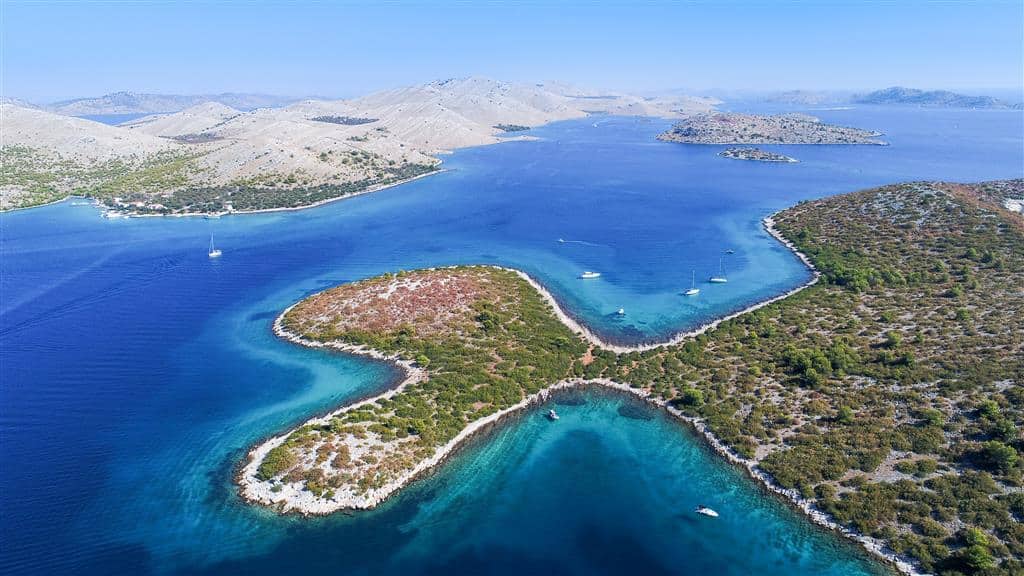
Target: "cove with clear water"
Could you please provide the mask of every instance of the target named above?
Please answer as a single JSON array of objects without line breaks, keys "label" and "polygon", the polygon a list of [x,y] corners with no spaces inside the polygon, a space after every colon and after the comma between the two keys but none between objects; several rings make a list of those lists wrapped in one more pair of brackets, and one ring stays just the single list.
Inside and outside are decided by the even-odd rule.
[{"label": "cove with clear water", "polygon": [[[881,130],[891,147],[767,146],[802,162],[783,165],[718,159],[720,147],[676,145],[653,140],[667,120],[600,117],[545,126],[529,133],[541,139],[462,150],[444,159],[447,172],[392,189],[303,211],[204,219],[101,219],[96,209],[76,201],[0,215],[0,574],[276,574],[320,571],[349,574],[598,574],[602,573],[879,574],[887,572],[854,545],[816,527],[710,452],[687,429],[659,412],[614,394],[591,391],[558,408],[563,418],[554,424],[530,410],[475,440],[447,463],[373,511],[311,519],[279,515],[239,501],[232,480],[233,470],[253,443],[318,413],[391,384],[397,374],[387,365],[278,342],[269,331],[274,316],[297,299],[331,285],[394,270],[460,263],[491,263],[521,268],[543,282],[572,313],[607,339],[628,344],[662,338],[790,288],[808,277],[798,260],[761,230],[760,218],[800,200],[915,178],[967,181],[1024,176],[1024,134],[1020,112],[865,108],[815,113],[828,121]],[[694,270],[699,282],[717,271],[722,258],[729,284],[703,287],[698,299],[680,297]],[[698,502],[713,506],[723,517],[710,522],[691,514]],[[215,262],[205,256],[211,232],[225,255]],[[576,280],[583,269],[603,272],[599,280]]]}]

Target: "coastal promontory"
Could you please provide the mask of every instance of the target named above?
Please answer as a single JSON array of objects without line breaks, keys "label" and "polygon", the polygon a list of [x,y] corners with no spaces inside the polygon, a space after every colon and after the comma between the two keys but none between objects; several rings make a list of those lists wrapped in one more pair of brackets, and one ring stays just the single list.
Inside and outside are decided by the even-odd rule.
[{"label": "coastal promontory", "polygon": [[880,133],[862,129],[827,124],[812,116],[801,114],[770,115],[731,113],[702,113],[683,118],[670,129],[658,136],[658,140],[692,144],[856,144],[881,145],[886,144],[877,139]]},{"label": "coastal promontory", "polygon": [[396,363],[403,374],[386,393],[344,406],[252,449],[238,476],[243,498],[282,510],[321,515],[340,509],[372,507],[441,461],[470,436],[544,399],[551,390],[595,384],[643,397],[693,425],[722,454],[822,523],[834,527],[906,569],[1012,574],[1024,556],[1021,437],[1024,426],[1024,300],[1024,223],[1000,201],[1024,196],[1024,180],[973,185],[924,183],[894,185],[800,204],[766,219],[766,227],[815,266],[819,279],[784,297],[658,346],[612,347],[578,328],[537,283],[515,271],[489,267],[456,267],[391,274],[333,288],[305,299],[283,313],[274,324],[278,335],[298,344],[371,356]]},{"label": "coastal promontory", "polygon": [[587,349],[584,341],[558,320],[545,300],[523,277],[511,271],[488,267],[459,267],[399,273],[341,286],[310,297],[287,311],[277,322],[278,334],[301,344],[328,347],[395,360],[405,372],[405,379],[392,391],[308,423],[262,448],[243,472],[244,495],[252,500],[308,513],[323,513],[342,508],[371,508],[418,473],[436,463],[475,428],[496,418],[556,382],[571,376]]}]

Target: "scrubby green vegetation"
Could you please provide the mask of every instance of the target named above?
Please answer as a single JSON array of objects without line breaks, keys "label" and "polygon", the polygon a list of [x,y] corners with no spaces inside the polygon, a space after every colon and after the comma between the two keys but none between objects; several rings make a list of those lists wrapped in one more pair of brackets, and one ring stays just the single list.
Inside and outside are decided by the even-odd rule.
[{"label": "scrubby green vegetation", "polygon": [[[0,163],[0,190],[4,191],[3,203],[0,208],[16,208],[43,204],[61,199],[69,193],[64,186],[64,180],[78,173],[82,169],[73,163],[55,158],[45,156],[30,148],[21,146],[4,146],[0,152],[2,159]],[[14,190],[20,191],[16,196]]]},{"label": "scrubby green vegetation", "polygon": [[354,484],[356,493],[376,487],[428,455],[470,423],[566,377],[607,378],[643,389],[707,424],[718,438],[771,474],[779,484],[796,489],[843,524],[885,541],[891,548],[917,560],[924,569],[943,574],[1019,574],[1024,568],[1024,467],[1020,454],[1024,449],[1024,221],[987,197],[986,189],[1024,196],[1024,181],[970,186],[921,183],[891,186],[802,204],[776,215],[776,227],[816,264],[823,281],[786,299],[737,318],[682,344],[620,355],[587,346],[558,322],[530,286],[508,271],[470,268],[482,284],[460,314],[447,314],[459,291],[413,291],[380,309],[379,299],[356,298],[359,289],[378,289],[406,276],[384,277],[334,289],[300,303],[285,317],[285,327],[310,339],[364,345],[417,362],[430,376],[389,399],[342,413],[323,425],[306,425],[290,435],[283,448],[260,466],[260,477],[279,482],[305,482],[306,488],[325,497]]},{"label": "scrubby green vegetation", "polygon": [[715,434],[748,458],[753,458],[783,486],[795,487],[842,523],[887,541],[894,549],[917,559],[926,570],[947,574],[1019,574],[1023,555],[1021,429],[1024,419],[1024,220],[981,199],[983,189],[1024,190],[1024,181],[973,187],[926,184],[899,185],[802,204],[778,215],[777,227],[807,254],[823,274],[823,282],[771,306],[740,317],[685,345],[618,357],[601,375],[649,388],[693,416],[704,419]]},{"label": "scrubby green vegetation", "polygon": [[48,203],[70,195],[88,196],[107,201],[123,194],[136,198],[149,198],[164,191],[185,186],[196,171],[192,162],[200,155],[167,152],[159,153],[143,159],[131,157],[113,160],[87,166],[81,163],[44,153],[35,149],[19,146],[5,146],[2,151],[3,160],[0,172],[0,189],[18,191],[5,200],[3,208],[25,207]]},{"label": "scrubby green vegetation", "polygon": [[493,127],[504,132],[511,132],[526,131],[531,129],[531,127],[523,125],[511,124],[498,124]]},{"label": "scrubby green vegetation", "polygon": [[344,125],[359,125],[371,123],[378,121],[376,118],[365,118],[345,116],[322,115],[311,118],[314,121]]},{"label": "scrubby green vegetation", "polygon": [[207,132],[203,132],[201,133],[197,133],[185,134],[173,137],[172,139],[187,144],[201,144],[220,141],[224,139],[223,137]]},{"label": "scrubby green vegetation", "polygon": [[404,164],[399,166],[381,166],[375,176],[337,184],[302,185],[295,176],[285,176],[276,181],[280,185],[272,186],[266,184],[243,182],[229,186],[180,188],[155,200],[141,195],[127,195],[121,199],[121,203],[127,205],[144,199],[150,203],[132,206],[132,211],[137,213],[170,214],[190,212],[252,211],[256,210],[307,206],[321,201],[345,197],[375,186],[385,186],[438,170],[437,165],[429,164]]},{"label": "scrubby green vegetation", "polygon": [[120,161],[113,161],[106,163],[91,171],[90,179],[94,184],[77,187],[74,194],[107,200],[122,196],[138,202],[151,201],[150,196],[186,186],[189,182],[189,176],[196,172],[193,162],[199,155],[193,154],[161,153],[141,162],[133,164]]},{"label": "scrubby green vegetation", "polygon": [[[292,309],[283,321],[288,330],[315,341],[330,341],[365,346],[407,359],[428,371],[430,379],[410,386],[396,396],[336,415],[327,425],[303,427],[290,435],[282,450],[301,449],[304,466],[283,453],[276,453],[273,464],[261,463],[260,477],[281,474],[283,480],[305,474],[312,467],[325,469],[325,485],[336,490],[348,484],[357,492],[379,487],[416,462],[428,457],[473,421],[513,405],[570,374],[572,362],[584,353],[587,345],[553,316],[548,305],[528,283],[512,272],[492,268],[469,267],[386,276],[348,285],[311,298]],[[379,298],[395,283],[416,286],[415,290],[400,288],[389,298]],[[322,466],[309,454],[323,450]],[[330,308],[340,302],[344,308]]]},{"label": "scrubby green vegetation", "polygon": [[0,172],[0,188],[4,193],[1,209],[28,207],[55,201],[71,195],[95,198],[115,210],[136,214],[171,214],[240,211],[307,206],[320,201],[344,197],[377,186],[385,186],[438,170],[437,164],[398,163],[367,151],[323,152],[319,156],[322,161],[343,167],[344,172],[354,171],[366,176],[352,181],[315,184],[300,174],[265,174],[257,180],[239,182],[222,186],[204,186],[195,184],[203,180],[197,161],[204,153],[159,153],[143,159],[128,158],[104,162],[90,166],[46,154],[32,148],[9,146],[2,149],[3,160]]}]

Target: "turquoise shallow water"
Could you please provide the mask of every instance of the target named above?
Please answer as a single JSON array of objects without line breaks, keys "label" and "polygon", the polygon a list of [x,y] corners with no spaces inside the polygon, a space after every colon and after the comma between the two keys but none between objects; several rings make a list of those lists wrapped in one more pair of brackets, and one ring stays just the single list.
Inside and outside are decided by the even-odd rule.
[{"label": "turquoise shallow water", "polygon": [[[671,145],[652,140],[667,122],[615,117],[557,124],[533,131],[542,140],[463,150],[445,160],[451,171],[394,189],[306,211],[225,218],[103,220],[92,207],[68,203],[0,216],[0,460],[6,473],[0,476],[0,573],[284,573],[320,570],[348,573],[706,573],[709,568],[739,574],[857,574],[877,571],[855,548],[813,527],[707,452],[684,430],[653,412],[620,407],[621,400],[600,395],[558,410],[566,416],[554,427],[532,412],[478,443],[377,511],[313,520],[277,516],[237,501],[231,481],[232,470],[250,444],[318,412],[386,386],[395,374],[385,365],[298,348],[275,340],[268,329],[274,316],[297,298],[331,285],[397,269],[456,263],[495,263],[523,268],[548,285],[573,314],[613,341],[654,340],[787,289],[807,277],[797,260],[760,230],[760,217],[796,201],[893,181],[929,178],[971,180],[1023,175],[1021,113],[866,109],[827,113],[829,119],[886,131],[891,147],[769,147],[804,160],[786,166],[721,160],[715,147]],[[679,296],[695,269],[699,280],[716,271],[726,248],[727,286],[705,287],[697,301]],[[726,512],[717,523],[698,523],[689,512],[700,501]],[[210,232],[215,232],[225,257],[211,263],[205,253]],[[585,268],[603,272],[601,280],[583,282],[575,278]]]}]

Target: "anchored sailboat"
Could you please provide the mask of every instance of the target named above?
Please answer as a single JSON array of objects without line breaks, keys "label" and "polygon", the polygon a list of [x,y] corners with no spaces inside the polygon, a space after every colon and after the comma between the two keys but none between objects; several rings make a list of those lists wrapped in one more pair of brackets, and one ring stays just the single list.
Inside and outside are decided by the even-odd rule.
[{"label": "anchored sailboat", "polygon": [[692,271],[691,280],[691,288],[685,291],[684,294],[687,296],[694,296],[700,293],[700,289],[695,287],[695,271]]},{"label": "anchored sailboat", "polygon": [[709,278],[709,282],[714,283],[725,283],[728,281],[725,275],[724,270],[724,266],[722,258],[720,258],[720,269],[718,275]]},{"label": "anchored sailboat", "polygon": [[211,259],[220,257],[222,254],[222,250],[215,248],[214,243],[213,236],[211,233],[208,255]]}]

